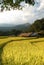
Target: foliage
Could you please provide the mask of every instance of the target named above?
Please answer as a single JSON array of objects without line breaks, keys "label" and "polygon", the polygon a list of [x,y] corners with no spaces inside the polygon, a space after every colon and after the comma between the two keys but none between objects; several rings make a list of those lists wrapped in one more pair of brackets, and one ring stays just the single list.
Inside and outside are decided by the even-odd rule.
[{"label": "foliage", "polygon": [[1,11],[5,10],[3,9],[6,8],[6,10],[10,10],[11,8],[16,9],[14,8],[21,9],[22,7],[20,5],[21,2],[24,1],[27,3],[32,4],[34,4],[34,0],[15,0],[15,3],[13,3],[13,0],[2,0],[4,1],[0,4],[4,4],[1,6]]},{"label": "foliage", "polygon": [[38,20],[36,21],[30,26],[29,31],[37,32],[44,31],[44,19],[40,19],[42,20]]},{"label": "foliage", "polygon": [[13,29],[9,31],[0,31],[0,36],[11,36],[9,35],[13,36],[11,35],[15,36],[19,35],[21,32],[21,31]]}]

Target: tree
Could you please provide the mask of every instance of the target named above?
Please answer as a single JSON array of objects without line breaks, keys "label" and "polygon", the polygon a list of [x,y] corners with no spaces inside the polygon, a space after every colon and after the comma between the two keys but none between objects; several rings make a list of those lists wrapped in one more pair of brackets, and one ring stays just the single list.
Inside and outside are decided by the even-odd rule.
[{"label": "tree", "polygon": [[4,4],[1,6],[1,11],[5,10],[3,9],[5,8],[9,10],[11,9],[9,8],[14,8],[12,9],[17,8],[19,9],[21,7],[20,4],[22,1],[26,1],[25,2],[33,5],[34,4],[34,0],[16,0],[14,1],[16,2],[12,2],[15,0],[3,0],[2,1],[0,4]]},{"label": "tree", "polygon": [[44,31],[44,19],[40,19],[42,20],[37,20],[30,26],[29,31],[33,32],[37,32]]}]

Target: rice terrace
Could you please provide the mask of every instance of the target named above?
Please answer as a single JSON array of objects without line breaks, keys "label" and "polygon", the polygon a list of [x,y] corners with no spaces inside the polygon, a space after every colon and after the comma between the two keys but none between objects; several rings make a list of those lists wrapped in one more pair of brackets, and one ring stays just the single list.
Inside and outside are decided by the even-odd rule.
[{"label": "rice terrace", "polygon": [[4,36],[6,37],[2,36],[0,38],[0,65],[44,65],[44,38],[28,37],[8,37]]},{"label": "rice terrace", "polygon": [[44,65],[44,0],[0,0],[0,65]]}]

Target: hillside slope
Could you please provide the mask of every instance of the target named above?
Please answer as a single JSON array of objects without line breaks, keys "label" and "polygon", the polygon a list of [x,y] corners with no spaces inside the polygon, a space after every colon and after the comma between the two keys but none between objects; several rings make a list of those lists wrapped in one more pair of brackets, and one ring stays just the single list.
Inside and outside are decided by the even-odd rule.
[{"label": "hillside slope", "polygon": [[29,31],[33,31],[34,33],[34,31],[37,32],[44,31],[44,19],[40,19],[42,20],[38,20],[36,21],[30,26]]}]

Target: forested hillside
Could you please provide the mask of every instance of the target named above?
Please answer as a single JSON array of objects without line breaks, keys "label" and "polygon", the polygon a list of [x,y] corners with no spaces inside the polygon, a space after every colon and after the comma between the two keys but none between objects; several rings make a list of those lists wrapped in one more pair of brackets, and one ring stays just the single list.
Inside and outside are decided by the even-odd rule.
[{"label": "forested hillside", "polygon": [[30,26],[29,31],[36,32],[44,31],[44,19],[40,19],[42,20],[38,20],[36,21]]}]

